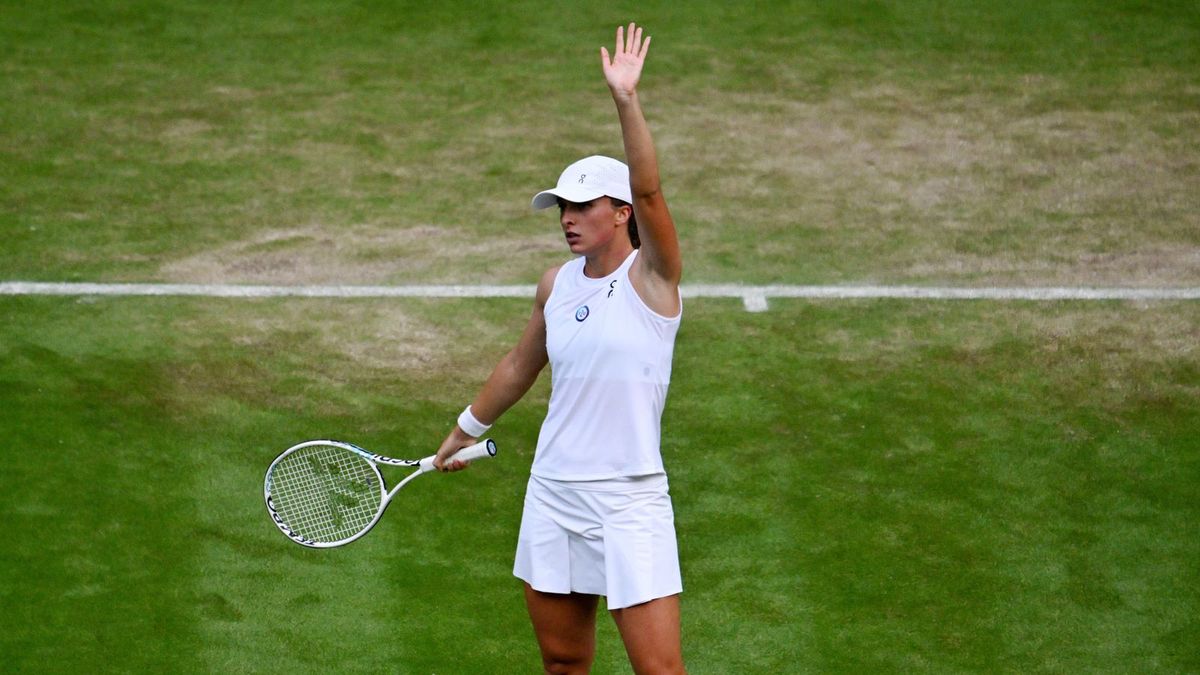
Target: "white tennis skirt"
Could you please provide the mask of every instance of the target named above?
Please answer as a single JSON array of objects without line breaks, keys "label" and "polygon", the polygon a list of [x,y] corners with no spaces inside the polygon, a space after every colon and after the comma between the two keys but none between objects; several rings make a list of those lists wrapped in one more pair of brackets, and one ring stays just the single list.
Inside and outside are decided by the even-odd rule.
[{"label": "white tennis skirt", "polygon": [[608,609],[620,609],[682,592],[682,586],[673,516],[666,475],[599,481],[559,481],[531,476],[526,493],[513,574],[538,591],[567,594],[572,592],[606,596]]}]

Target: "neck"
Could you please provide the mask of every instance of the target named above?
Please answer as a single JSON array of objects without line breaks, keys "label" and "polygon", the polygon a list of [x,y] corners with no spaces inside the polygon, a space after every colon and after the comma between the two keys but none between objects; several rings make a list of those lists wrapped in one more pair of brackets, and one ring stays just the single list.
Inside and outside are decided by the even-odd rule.
[{"label": "neck", "polygon": [[626,240],[622,245],[612,246],[601,252],[586,256],[584,268],[584,275],[590,278],[602,278],[616,271],[634,250],[633,246]]}]

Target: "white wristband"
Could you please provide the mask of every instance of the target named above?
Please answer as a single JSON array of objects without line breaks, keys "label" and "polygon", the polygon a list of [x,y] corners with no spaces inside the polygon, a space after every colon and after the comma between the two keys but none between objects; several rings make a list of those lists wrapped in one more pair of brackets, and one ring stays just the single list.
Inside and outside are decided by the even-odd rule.
[{"label": "white wristband", "polygon": [[459,416],[457,422],[459,428],[472,437],[479,438],[491,428],[491,425],[481,423],[473,414],[469,404]]}]

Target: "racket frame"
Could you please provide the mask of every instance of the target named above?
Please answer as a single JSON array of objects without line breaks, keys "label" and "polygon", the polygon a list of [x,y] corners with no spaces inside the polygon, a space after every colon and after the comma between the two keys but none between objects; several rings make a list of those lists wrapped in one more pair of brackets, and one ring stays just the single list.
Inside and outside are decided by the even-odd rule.
[{"label": "racket frame", "polygon": [[[290,540],[300,545],[311,548],[332,548],[349,544],[369,532],[379,520],[394,496],[408,483],[420,475],[437,470],[433,465],[434,455],[417,460],[395,458],[370,452],[352,443],[329,439],[306,441],[292,446],[275,458],[267,470],[264,482],[264,497],[267,509],[273,523]],[[318,445],[331,446],[352,452],[365,460],[375,474],[379,485],[379,504],[373,517],[366,525],[350,537],[332,542],[315,541],[293,530],[279,514],[272,500],[272,477],[275,467],[288,456],[302,449]],[[495,456],[497,449],[495,442],[489,437],[462,449],[446,461],[458,459],[464,461]],[[381,465],[407,467],[416,469],[389,490],[382,474],[377,467]]]}]

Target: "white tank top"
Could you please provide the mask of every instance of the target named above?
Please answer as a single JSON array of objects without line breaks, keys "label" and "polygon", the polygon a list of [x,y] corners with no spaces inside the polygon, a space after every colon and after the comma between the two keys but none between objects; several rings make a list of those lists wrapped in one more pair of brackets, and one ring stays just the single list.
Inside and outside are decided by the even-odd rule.
[{"label": "white tank top", "polygon": [[552,372],[552,387],[548,413],[543,423],[532,468],[533,476],[568,481],[599,480],[664,473],[660,450],[661,417],[669,385],[674,342],[683,312],[672,318],[659,315],[646,306],[629,281],[629,270],[637,255],[636,249],[615,272],[599,280],[584,276],[585,258],[576,258],[561,267],[544,310],[548,354]]}]

